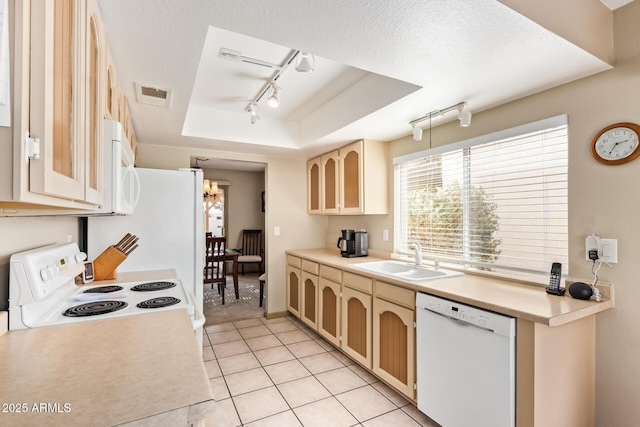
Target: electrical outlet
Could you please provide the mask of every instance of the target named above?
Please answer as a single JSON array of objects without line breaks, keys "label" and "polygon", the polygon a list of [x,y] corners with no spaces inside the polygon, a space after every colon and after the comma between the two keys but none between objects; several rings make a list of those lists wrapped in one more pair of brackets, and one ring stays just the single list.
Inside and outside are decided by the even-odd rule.
[{"label": "electrical outlet", "polygon": [[389,230],[387,229],[383,229],[382,233],[382,237],[383,241],[388,241],[389,239]]},{"label": "electrical outlet", "polygon": [[588,261],[593,261],[599,259],[601,254],[600,237],[593,234],[586,237],[585,242],[585,259]]}]

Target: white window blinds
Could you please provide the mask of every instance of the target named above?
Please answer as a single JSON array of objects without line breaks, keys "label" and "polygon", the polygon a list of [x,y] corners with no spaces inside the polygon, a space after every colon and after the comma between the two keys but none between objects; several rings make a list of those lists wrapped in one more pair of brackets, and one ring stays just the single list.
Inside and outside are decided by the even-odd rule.
[{"label": "white window blinds", "polygon": [[395,231],[397,252],[409,252],[408,247],[414,241],[420,242],[425,256],[448,261],[458,262],[485,269],[504,268],[524,271],[548,273],[552,261],[568,264],[568,228],[567,177],[568,143],[566,116],[562,116],[450,146],[451,151],[441,148],[394,160],[395,167],[396,200]]}]

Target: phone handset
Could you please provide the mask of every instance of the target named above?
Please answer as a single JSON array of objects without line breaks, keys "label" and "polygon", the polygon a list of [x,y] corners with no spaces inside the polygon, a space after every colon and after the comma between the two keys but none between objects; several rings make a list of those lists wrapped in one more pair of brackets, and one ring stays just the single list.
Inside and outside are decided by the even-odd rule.
[{"label": "phone handset", "polygon": [[546,289],[546,292],[553,295],[564,295],[565,291],[565,288],[561,288],[560,286],[562,267],[561,263],[554,262],[551,268],[549,281],[549,285]]}]

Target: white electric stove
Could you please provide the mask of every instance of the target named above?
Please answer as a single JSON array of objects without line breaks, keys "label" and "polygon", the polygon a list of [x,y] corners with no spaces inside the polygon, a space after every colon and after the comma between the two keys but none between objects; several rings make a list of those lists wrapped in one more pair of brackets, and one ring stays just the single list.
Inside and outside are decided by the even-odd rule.
[{"label": "white electric stove", "polygon": [[49,326],[155,312],[161,310],[186,309],[190,317],[195,331],[203,326],[205,318],[196,307],[195,298],[186,292],[180,280],[172,278],[141,282],[120,283],[107,285],[91,285],[77,286],[74,278],[83,272],[86,254],[80,252],[76,243],[67,243],[47,246],[11,255],[10,262],[9,304],[9,329],[13,330]]}]

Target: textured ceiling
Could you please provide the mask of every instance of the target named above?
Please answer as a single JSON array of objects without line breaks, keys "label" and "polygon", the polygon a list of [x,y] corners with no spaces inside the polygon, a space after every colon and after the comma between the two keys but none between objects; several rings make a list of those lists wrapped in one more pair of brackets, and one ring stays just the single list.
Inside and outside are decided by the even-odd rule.
[{"label": "textured ceiling", "polygon": [[[306,158],[340,144],[363,137],[388,141],[410,133],[409,120],[465,100],[475,112],[610,68],[609,62],[579,43],[562,38],[539,23],[495,0],[428,0],[418,1],[316,0],[298,1],[276,0],[99,0],[108,42],[125,95],[129,102],[138,142],[301,157]],[[216,57],[221,46],[261,59],[279,62],[291,48],[316,54],[316,73],[301,76],[290,69],[283,75],[281,109],[262,108],[262,121],[252,126],[244,107],[272,73],[245,64],[229,62]],[[170,110],[135,103],[135,82],[174,90]],[[607,19],[612,12],[597,0],[579,0]]]}]

